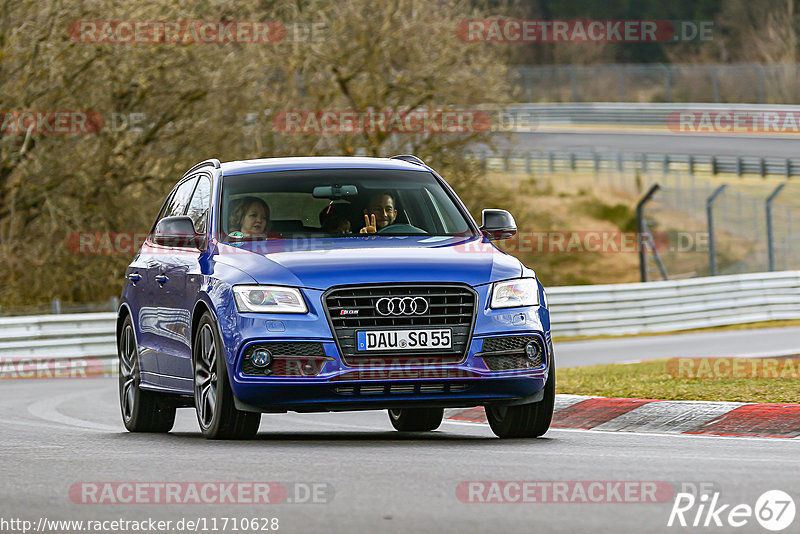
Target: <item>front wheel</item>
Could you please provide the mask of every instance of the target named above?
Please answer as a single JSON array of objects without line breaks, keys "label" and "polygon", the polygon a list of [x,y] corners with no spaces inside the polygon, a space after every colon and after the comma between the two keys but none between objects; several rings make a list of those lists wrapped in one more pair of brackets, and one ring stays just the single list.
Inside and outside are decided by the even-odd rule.
[{"label": "front wheel", "polygon": [[443,419],[444,410],[441,408],[405,408],[401,409],[389,409],[389,418],[394,428],[399,431],[431,431],[437,429],[440,425]]},{"label": "front wheel", "polygon": [[203,435],[210,439],[250,439],[256,435],[259,427],[261,413],[242,412],[235,407],[233,393],[228,380],[227,369],[218,332],[210,314],[206,312],[200,320],[193,350],[194,372],[194,398],[197,417]]},{"label": "front wheel", "polygon": [[486,406],[487,419],[493,432],[500,438],[526,438],[539,437],[546,433],[550,426],[554,409],[555,397],[555,363],[552,363],[544,389],[544,398],[538,402],[516,406]]},{"label": "front wheel", "polygon": [[170,431],[174,425],[176,406],[163,394],[140,389],[141,376],[136,342],[131,319],[129,315],[124,321],[118,345],[119,369],[119,390],[121,411],[124,425],[129,432],[139,432],[165,433]]}]

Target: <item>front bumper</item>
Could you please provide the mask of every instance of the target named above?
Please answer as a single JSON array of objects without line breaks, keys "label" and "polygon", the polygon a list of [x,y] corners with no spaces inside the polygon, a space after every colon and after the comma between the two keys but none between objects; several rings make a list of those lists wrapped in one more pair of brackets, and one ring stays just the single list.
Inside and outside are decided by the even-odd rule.
[{"label": "front bumper", "polygon": [[[505,310],[492,310],[485,306],[487,288],[478,287],[479,305],[473,333],[465,359],[455,364],[352,365],[343,362],[322,307],[321,292],[304,290],[310,310],[307,315],[235,313],[219,319],[231,385],[239,410],[274,412],[295,411],[299,412],[340,411],[420,406],[441,407],[468,407],[495,403],[512,404],[535,402],[540,398],[547,378],[553,353],[549,332],[549,313],[545,307],[520,308]],[[317,374],[306,377],[251,376],[242,372],[242,362],[246,349],[255,343],[278,342],[314,342],[322,344],[326,360]],[[503,371],[490,371],[480,354],[485,338],[504,336],[539,336],[544,352],[543,364],[538,368]]]}]

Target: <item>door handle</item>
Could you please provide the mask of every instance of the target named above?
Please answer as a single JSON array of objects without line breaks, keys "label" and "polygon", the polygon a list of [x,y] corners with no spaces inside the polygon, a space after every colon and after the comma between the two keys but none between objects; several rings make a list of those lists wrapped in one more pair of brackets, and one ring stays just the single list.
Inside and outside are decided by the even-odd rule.
[{"label": "door handle", "polygon": [[170,279],[165,275],[156,275],[154,278],[156,282],[163,285]]},{"label": "door handle", "polygon": [[138,273],[132,273],[128,275],[128,279],[132,281],[134,285],[141,280],[142,276]]}]

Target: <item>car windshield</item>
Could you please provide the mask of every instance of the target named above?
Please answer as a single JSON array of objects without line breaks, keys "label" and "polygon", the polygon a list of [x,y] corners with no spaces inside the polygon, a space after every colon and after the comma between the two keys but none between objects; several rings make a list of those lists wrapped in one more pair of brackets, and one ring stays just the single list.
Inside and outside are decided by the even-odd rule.
[{"label": "car windshield", "polygon": [[351,237],[365,234],[400,235],[471,236],[476,234],[461,208],[432,173],[419,171],[365,169],[322,169],[318,170],[278,171],[228,176],[223,178],[219,227],[223,241],[274,239],[294,239],[316,237]]}]

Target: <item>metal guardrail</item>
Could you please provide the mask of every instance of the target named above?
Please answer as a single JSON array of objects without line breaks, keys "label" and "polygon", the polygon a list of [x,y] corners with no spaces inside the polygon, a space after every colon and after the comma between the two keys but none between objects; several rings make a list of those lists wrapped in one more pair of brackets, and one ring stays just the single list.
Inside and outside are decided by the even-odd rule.
[{"label": "metal guardrail", "polygon": [[658,63],[654,64],[519,65],[509,68],[512,88],[512,97],[522,101],[569,101],[573,102],[646,100],[656,102],[691,101],[724,102],[797,103],[796,79],[800,70],[800,63],[734,63],[704,64]]},{"label": "metal guardrail", "polygon": [[[800,319],[800,271],[783,271],[644,283],[586,286],[553,287],[548,290],[553,336],[569,336],[610,334],[614,335],[672,331],[773,320]],[[0,319],[0,378],[44,376],[53,376],[53,369],[79,368],[91,360],[95,372],[115,373],[115,313],[93,313],[89,314],[55,315],[4,318]],[[19,373],[23,363],[29,371]]]},{"label": "metal guardrail", "polygon": [[[606,102],[587,102],[585,103],[518,103],[505,106],[505,110],[509,115],[505,117],[506,121],[517,121],[506,125],[521,128],[514,131],[528,131],[532,128],[550,125],[618,125],[661,127],[667,129],[673,124],[678,112],[708,112],[716,117],[719,113],[760,113],[780,113],[779,117],[800,113],[800,105],[730,104],[692,103],[628,103]],[[731,120],[722,125],[732,124]]]},{"label": "metal guardrail", "polygon": [[753,273],[657,282],[569,287],[555,287],[548,290],[553,334],[565,336],[612,334],[632,334],[673,331],[775,320],[800,319],[800,270],[768,273]]},{"label": "metal guardrail", "polygon": [[[602,151],[523,151],[510,150],[503,152],[478,151],[474,153],[489,170],[530,172],[534,169],[546,168],[550,172],[588,170],[598,171],[615,167],[619,173],[632,166],[642,172],[669,172],[673,170],[695,173],[768,176],[775,175],[789,178],[800,175],[800,158],[705,154],[701,155]],[[496,113],[494,130],[501,132],[527,133],[545,130],[549,127],[578,126],[631,126],[661,128],[668,133],[670,116],[681,111],[781,113],[800,117],[800,106],[782,106],[747,104],[704,104],[572,103],[526,103],[506,106],[502,111],[491,108]]]}]

